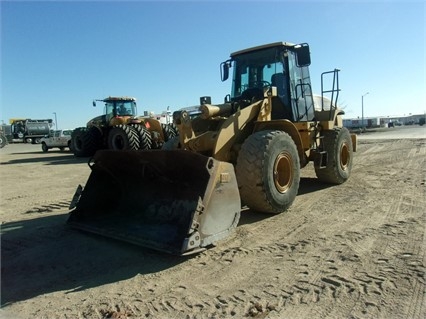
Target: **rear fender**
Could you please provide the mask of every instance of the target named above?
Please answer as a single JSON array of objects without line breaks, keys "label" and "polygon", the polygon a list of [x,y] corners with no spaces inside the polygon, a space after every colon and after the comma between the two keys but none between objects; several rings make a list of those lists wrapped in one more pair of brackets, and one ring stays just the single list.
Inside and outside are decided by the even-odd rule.
[{"label": "rear fender", "polygon": [[161,141],[164,141],[165,139],[162,127],[160,121],[156,120],[158,119],[150,118],[143,118],[141,119],[145,126],[150,132],[154,132],[159,133]]}]

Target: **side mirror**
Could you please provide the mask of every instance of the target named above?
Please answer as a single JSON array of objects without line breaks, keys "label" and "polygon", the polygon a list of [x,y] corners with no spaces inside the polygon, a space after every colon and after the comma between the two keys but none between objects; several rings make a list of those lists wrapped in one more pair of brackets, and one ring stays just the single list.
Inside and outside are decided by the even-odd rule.
[{"label": "side mirror", "polygon": [[309,46],[307,43],[303,43],[295,46],[295,50],[297,61],[297,65],[298,67],[309,66],[311,63],[310,55]]},{"label": "side mirror", "polygon": [[229,70],[231,66],[231,64],[230,60],[228,60],[226,61],[221,63],[221,78],[222,82],[226,81],[229,77]]},{"label": "side mirror", "polygon": [[229,94],[227,94],[224,99],[224,103],[230,103],[231,101],[231,95]]}]

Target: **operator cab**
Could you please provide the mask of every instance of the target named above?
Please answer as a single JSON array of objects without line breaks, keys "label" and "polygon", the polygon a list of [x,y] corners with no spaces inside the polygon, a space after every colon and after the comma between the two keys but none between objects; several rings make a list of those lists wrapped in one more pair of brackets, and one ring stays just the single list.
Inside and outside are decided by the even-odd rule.
[{"label": "operator cab", "polygon": [[105,126],[120,124],[128,117],[136,117],[137,115],[136,99],[132,97],[113,97],[109,97],[101,100],[93,100],[93,106],[96,107],[96,101],[104,102],[104,114],[93,119],[89,121],[88,125],[92,125]]},{"label": "operator cab", "polygon": [[136,103],[134,99],[106,99],[104,100],[105,104],[105,114],[110,114],[115,117],[116,116],[136,116]]},{"label": "operator cab", "polygon": [[278,42],[239,51],[231,54],[231,59],[222,63],[222,82],[229,77],[229,67],[234,66],[233,75],[232,90],[227,102],[238,104],[242,108],[264,98],[264,90],[273,86],[277,88],[277,96],[272,97],[272,110],[271,114],[272,120],[279,119],[287,119],[294,122],[314,120],[314,105],[309,72],[310,59],[309,46],[305,44],[296,45],[284,42]]}]

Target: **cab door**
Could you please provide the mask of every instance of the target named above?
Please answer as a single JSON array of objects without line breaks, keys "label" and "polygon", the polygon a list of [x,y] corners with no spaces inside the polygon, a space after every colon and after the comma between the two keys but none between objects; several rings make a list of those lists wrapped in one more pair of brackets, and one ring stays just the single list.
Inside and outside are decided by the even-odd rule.
[{"label": "cab door", "polygon": [[291,103],[295,122],[306,121],[312,121],[314,118],[314,105],[309,70],[309,66],[299,66],[297,63],[296,56],[295,52],[289,51],[288,54],[289,76],[290,86]]}]

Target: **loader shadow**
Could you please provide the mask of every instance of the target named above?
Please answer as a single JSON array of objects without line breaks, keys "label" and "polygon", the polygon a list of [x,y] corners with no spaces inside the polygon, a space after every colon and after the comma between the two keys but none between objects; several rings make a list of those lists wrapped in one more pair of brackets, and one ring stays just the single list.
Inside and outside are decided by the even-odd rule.
[{"label": "loader shadow", "polygon": [[301,177],[299,187],[298,195],[301,195],[319,191],[336,186],[336,185],[326,183],[322,182],[317,178],[307,177]]},{"label": "loader shadow", "polygon": [[[335,186],[335,185],[323,183],[316,178],[306,177],[302,177],[300,180],[298,195],[301,195],[319,191]],[[277,214],[272,214],[257,212],[250,209],[244,206],[241,211],[241,215],[240,220],[238,224],[239,226],[247,224],[252,224],[272,217]]]},{"label": "loader shadow", "polygon": [[[68,213],[54,214],[50,211],[47,216],[43,216],[31,219],[5,223],[1,225],[1,307],[6,306],[11,303],[30,299],[42,295],[63,290],[67,294],[113,283],[132,278],[138,275],[152,274],[171,268],[186,261],[194,256],[183,257],[170,255],[111,239],[78,231],[70,228],[66,224]],[[331,186],[321,183],[316,178],[302,178],[299,189],[299,195],[322,190]],[[245,208],[242,213],[239,225],[250,224],[271,218],[276,215],[258,213]]]},{"label": "loader shadow", "polygon": [[[33,152],[25,153],[30,155],[34,153],[34,157],[30,158],[24,158],[14,159],[0,163],[2,165],[24,164],[39,163],[43,163],[43,161],[45,165],[58,165],[67,164],[84,163],[88,162],[89,158],[75,157],[72,153],[68,153],[59,151],[57,152],[50,152],[55,155],[46,156],[45,153]],[[24,153],[16,153],[16,155],[21,155]]]},{"label": "loader shadow", "polygon": [[124,280],[143,274],[155,273],[175,266],[189,258],[164,254],[137,246],[70,229],[66,224],[68,214],[57,215],[7,223],[3,224],[1,228],[2,238],[1,261],[1,307],[6,306],[11,303],[26,300],[41,295],[58,291],[64,291],[70,293]]},{"label": "loader shadow", "polygon": [[258,212],[250,209],[246,207],[243,207],[241,211],[240,219],[237,227],[240,226],[247,224],[252,224],[265,220],[274,216],[274,214],[270,214]]},{"label": "loader shadow", "polygon": [[23,155],[45,155],[53,153],[64,154],[73,154],[71,151],[67,150],[61,151],[58,149],[52,149],[47,152],[42,152],[41,150],[37,151],[25,152],[19,152],[9,154],[11,155],[18,155],[16,156]]}]

